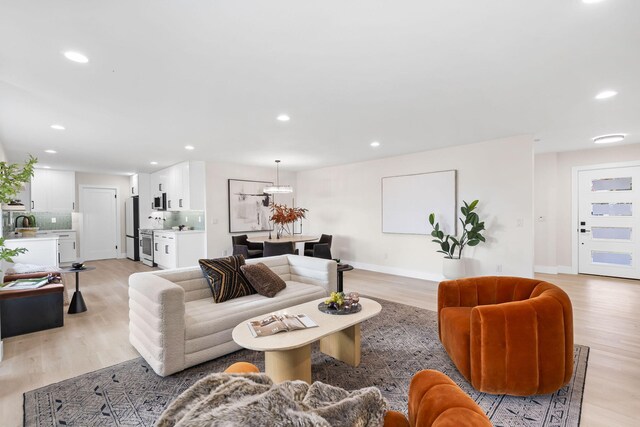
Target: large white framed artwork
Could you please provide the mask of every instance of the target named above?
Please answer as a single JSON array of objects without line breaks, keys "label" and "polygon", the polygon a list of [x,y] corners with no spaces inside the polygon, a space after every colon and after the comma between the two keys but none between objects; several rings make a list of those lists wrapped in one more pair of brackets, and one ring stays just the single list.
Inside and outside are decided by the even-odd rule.
[{"label": "large white framed artwork", "polygon": [[264,186],[273,185],[274,182],[228,179],[229,215],[229,232],[234,233],[240,232],[267,231],[274,230],[269,220],[270,216],[270,210],[271,196],[263,192]]},{"label": "large white framed artwork", "polygon": [[382,233],[414,234],[427,235],[431,233],[431,227],[428,221],[428,216],[431,212],[435,213],[436,218],[445,234],[456,234],[456,170],[434,172],[410,175],[382,177]]}]

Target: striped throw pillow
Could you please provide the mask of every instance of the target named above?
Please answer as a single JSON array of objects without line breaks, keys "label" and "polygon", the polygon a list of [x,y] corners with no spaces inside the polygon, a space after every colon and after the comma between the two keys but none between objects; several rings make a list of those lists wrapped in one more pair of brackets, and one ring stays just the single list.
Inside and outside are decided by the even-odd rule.
[{"label": "striped throw pillow", "polygon": [[207,280],[212,292],[214,301],[218,303],[248,295],[254,294],[257,292],[251,287],[239,268],[244,264],[244,258],[241,254],[228,257],[213,259],[200,259],[199,264],[204,275]]}]

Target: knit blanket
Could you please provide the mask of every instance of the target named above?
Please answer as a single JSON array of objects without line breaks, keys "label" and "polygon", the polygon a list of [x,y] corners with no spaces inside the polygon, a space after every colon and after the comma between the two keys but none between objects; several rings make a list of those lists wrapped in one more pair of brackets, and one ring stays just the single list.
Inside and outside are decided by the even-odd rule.
[{"label": "knit blanket", "polygon": [[383,425],[387,405],[378,388],[372,387],[349,391],[320,382],[315,382],[310,385],[302,381],[288,381],[275,385],[266,374],[236,374],[214,373],[200,380],[176,398],[157,420],[156,426],[163,427],[245,426],[249,427],[276,426],[317,427],[378,427]]}]

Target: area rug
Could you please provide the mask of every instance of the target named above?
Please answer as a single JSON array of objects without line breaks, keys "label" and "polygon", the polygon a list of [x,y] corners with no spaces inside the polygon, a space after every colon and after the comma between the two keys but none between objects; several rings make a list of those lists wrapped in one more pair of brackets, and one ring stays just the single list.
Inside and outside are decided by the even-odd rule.
[{"label": "area rug", "polygon": [[[313,379],[345,388],[350,390],[367,386],[378,386],[393,409],[406,413],[408,388],[412,375],[421,369],[435,369],[448,375],[483,408],[495,426],[579,426],[580,415],[589,348],[576,344],[574,352],[574,374],[569,384],[553,394],[524,397],[485,394],[475,391],[457,371],[438,339],[436,313],[426,310],[387,301],[379,300],[383,308],[381,314],[362,324],[362,355],[360,367],[354,368],[321,353],[316,344],[312,354],[312,371]],[[262,353],[248,350],[242,350],[164,378],[157,376],[141,357],[25,393],[24,398],[24,426],[151,426],[171,401],[195,382],[212,372],[219,372],[236,361],[249,361],[264,369],[264,357]]]}]

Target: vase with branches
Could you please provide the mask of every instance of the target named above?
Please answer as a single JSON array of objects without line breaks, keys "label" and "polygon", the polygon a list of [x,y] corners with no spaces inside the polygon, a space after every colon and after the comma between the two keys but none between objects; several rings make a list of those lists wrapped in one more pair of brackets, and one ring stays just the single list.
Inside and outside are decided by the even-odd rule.
[{"label": "vase with branches", "polygon": [[[24,164],[10,163],[3,161],[0,162],[0,204],[8,204],[12,202],[17,194],[21,191],[25,183],[29,182],[33,174],[34,167],[38,160],[30,155],[28,160]],[[0,276],[4,277],[2,266],[3,262],[13,262],[13,257],[28,251],[24,248],[17,248],[13,249],[5,247],[5,241],[4,237],[0,236]],[[0,279],[0,284],[3,282]]]},{"label": "vase with branches", "polygon": [[276,234],[277,238],[281,237],[283,233],[292,234],[291,226],[294,222],[304,218],[308,209],[304,208],[290,207],[284,204],[271,203],[270,207],[272,215],[271,215],[270,219],[276,226]]}]

